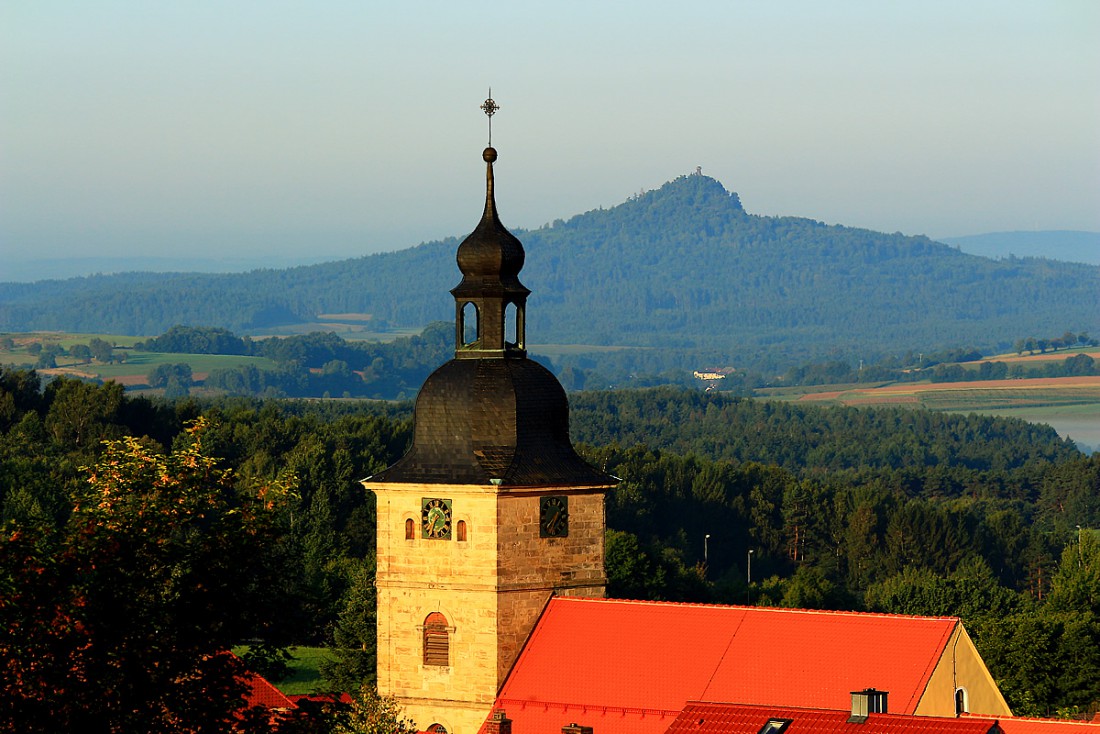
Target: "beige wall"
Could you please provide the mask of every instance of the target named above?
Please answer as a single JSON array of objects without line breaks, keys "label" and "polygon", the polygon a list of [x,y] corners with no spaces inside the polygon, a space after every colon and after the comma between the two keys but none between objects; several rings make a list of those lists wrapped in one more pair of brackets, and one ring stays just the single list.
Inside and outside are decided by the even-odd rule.
[{"label": "beige wall", "polygon": [[[366,484],[377,495],[378,686],[381,693],[396,696],[421,730],[436,722],[453,734],[474,734],[483,722],[499,689],[551,595],[604,596],[604,488],[558,488],[517,491],[477,485]],[[425,496],[451,499],[453,528],[460,519],[467,523],[467,541],[422,539],[420,529],[421,501]],[[423,666],[423,622],[430,612],[444,613],[450,626],[450,666]],[[539,497],[549,493],[569,496],[569,535],[563,538],[539,537]],[[405,520],[414,520],[414,539],[405,540]]]},{"label": "beige wall", "polygon": [[955,691],[960,687],[966,689],[970,713],[993,716],[1012,716],[1011,712],[963,625],[959,622],[944,651],[914,712],[918,715],[955,717]]}]

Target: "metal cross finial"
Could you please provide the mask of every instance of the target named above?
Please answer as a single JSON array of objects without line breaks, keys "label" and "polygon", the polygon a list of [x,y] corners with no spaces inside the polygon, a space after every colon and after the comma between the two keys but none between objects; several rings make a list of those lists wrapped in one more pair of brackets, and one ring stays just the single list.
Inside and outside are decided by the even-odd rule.
[{"label": "metal cross finial", "polygon": [[489,89],[489,96],[480,107],[484,112],[488,118],[489,145],[491,146],[491,119],[493,115],[501,107],[491,98],[491,86]]}]

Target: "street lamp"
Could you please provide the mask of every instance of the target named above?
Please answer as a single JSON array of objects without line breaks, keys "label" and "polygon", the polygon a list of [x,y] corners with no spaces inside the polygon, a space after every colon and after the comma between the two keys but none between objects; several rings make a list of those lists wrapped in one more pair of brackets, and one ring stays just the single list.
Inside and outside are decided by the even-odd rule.
[{"label": "street lamp", "polygon": [[1079,568],[1083,566],[1083,559],[1082,536],[1082,526],[1078,524],[1076,527],[1078,532],[1079,563]]},{"label": "street lamp", "polygon": [[749,549],[747,557],[747,583],[751,586],[751,561],[754,551],[755,550]]},{"label": "street lamp", "polygon": [[711,534],[705,534],[704,539],[704,563],[706,564],[708,561],[708,542]]}]

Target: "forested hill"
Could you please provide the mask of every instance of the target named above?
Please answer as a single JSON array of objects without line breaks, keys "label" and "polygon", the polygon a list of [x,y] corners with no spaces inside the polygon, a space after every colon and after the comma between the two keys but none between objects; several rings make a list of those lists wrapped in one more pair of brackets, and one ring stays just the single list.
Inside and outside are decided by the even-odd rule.
[{"label": "forested hill", "polygon": [[[787,363],[829,353],[862,356],[912,347],[1007,345],[1022,334],[1055,330],[1096,331],[1100,308],[1100,267],[1038,259],[988,260],[927,239],[833,225],[795,217],[766,217],[746,213],[737,197],[712,178],[690,174],[606,210],[596,210],[531,231],[516,231],[528,253],[522,279],[533,291],[528,310],[528,335],[531,342],[671,346],[692,360],[692,350],[705,350],[740,365],[782,354]],[[460,278],[454,259],[456,238],[395,252],[312,266],[227,275],[189,274],[126,274],[37,283],[0,285],[0,330],[60,330],[138,334],[157,334],[178,323],[225,327],[238,332],[259,331],[281,323],[307,321],[322,313],[368,313],[384,325],[409,327],[454,317],[449,290]]]}]

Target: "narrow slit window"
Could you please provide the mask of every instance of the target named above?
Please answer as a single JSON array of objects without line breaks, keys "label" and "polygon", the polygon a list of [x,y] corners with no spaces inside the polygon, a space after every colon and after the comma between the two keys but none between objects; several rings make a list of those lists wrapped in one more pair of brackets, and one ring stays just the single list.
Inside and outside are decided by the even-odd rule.
[{"label": "narrow slit window", "polygon": [[405,540],[413,540],[415,537],[415,521],[411,518],[405,519]]},{"label": "narrow slit window", "polygon": [[465,520],[459,520],[456,525],[456,540],[459,542],[465,542],[467,539],[467,526]]}]

